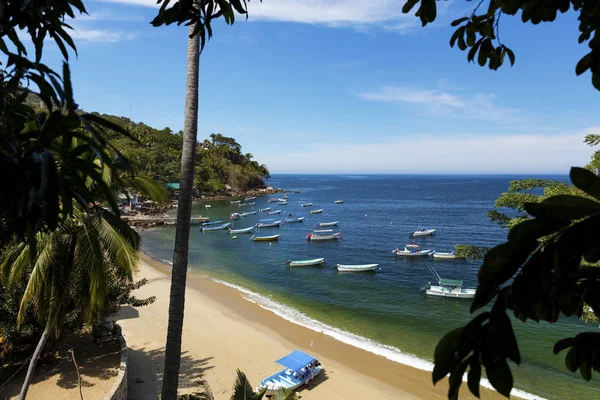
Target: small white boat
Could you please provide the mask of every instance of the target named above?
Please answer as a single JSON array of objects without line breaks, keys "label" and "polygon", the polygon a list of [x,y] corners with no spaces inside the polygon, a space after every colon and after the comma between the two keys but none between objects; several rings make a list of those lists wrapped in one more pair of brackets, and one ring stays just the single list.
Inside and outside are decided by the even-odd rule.
[{"label": "small white boat", "polygon": [[300,217],[296,218],[287,218],[285,219],[285,223],[295,223],[302,222],[304,221],[304,217]]},{"label": "small white boat", "polygon": [[256,242],[276,241],[279,239],[280,235],[278,234],[276,235],[264,236],[260,237],[252,236],[251,239],[252,240]]},{"label": "small white boat", "polygon": [[230,204],[237,205],[235,204],[240,204],[241,202],[241,200],[238,200],[234,201],[230,201]]},{"label": "small white boat", "polygon": [[204,226],[200,227],[200,231],[204,231],[223,230],[229,228],[229,225],[230,227],[231,223],[225,223],[225,224],[209,226]]},{"label": "small white boat", "polygon": [[409,256],[428,256],[432,254],[434,252],[431,250],[420,250],[420,249],[418,245],[413,243],[414,244],[407,244],[403,250],[396,249],[391,252],[395,253],[396,255]]},{"label": "small white boat", "polygon": [[249,215],[256,215],[257,213],[257,211],[253,211],[249,212],[246,212],[238,214],[242,217],[245,217]]},{"label": "small white boat", "polygon": [[312,203],[305,203],[300,205],[302,206],[300,207],[311,207],[312,205]]},{"label": "small white boat", "polygon": [[251,233],[254,228],[255,227],[247,227],[249,228],[237,229],[230,229],[229,232],[231,234]]},{"label": "small white boat", "polygon": [[338,264],[335,266],[339,272],[355,272],[372,271],[376,271],[376,267],[380,264],[374,264],[352,265],[346,265]]},{"label": "small white boat", "polygon": [[276,202],[279,200],[275,198],[269,198],[268,201],[270,203]]},{"label": "small white boat", "polygon": [[290,267],[301,266],[299,267],[306,266],[310,266],[323,265],[326,259],[322,258],[318,258],[316,259],[305,260],[293,261],[288,261],[287,263]]},{"label": "small white boat", "polygon": [[268,208],[263,208],[259,209],[259,212],[267,212],[271,210],[271,207],[266,207]]},{"label": "small white boat", "polygon": [[239,203],[238,206],[239,207],[247,206],[249,204],[245,203]]},{"label": "small white boat", "polygon": [[241,218],[241,214],[239,213],[233,213],[230,215],[230,219],[235,220]]},{"label": "small white boat", "polygon": [[344,200],[334,200],[334,204],[340,204],[344,203]]},{"label": "small white boat", "polygon": [[248,202],[247,204],[248,206],[252,206],[256,204],[255,202]]},{"label": "small white boat", "polygon": [[201,226],[209,226],[223,224],[223,221],[219,220],[217,221],[211,222],[207,222],[201,223]]},{"label": "small white boat", "polygon": [[319,209],[315,210],[310,210],[309,213],[312,214],[318,214],[323,213],[324,210],[322,209]]},{"label": "small white boat", "polygon": [[256,197],[251,197],[253,196],[244,198],[244,201],[248,201],[256,199]]},{"label": "small white boat", "polygon": [[316,230],[312,233],[309,233],[306,238],[307,240],[312,241],[317,241],[334,240],[341,239],[341,232],[338,232],[334,233],[333,230]]},{"label": "small white boat", "polygon": [[449,252],[451,253],[440,252],[434,251],[433,255],[434,259],[462,259],[466,257],[463,257],[457,256],[455,251]]},{"label": "small white boat", "polygon": [[261,219],[263,220],[259,220],[257,224],[255,226],[258,228],[275,227],[279,227],[281,223],[281,221],[276,221],[273,219]]},{"label": "small white boat", "polygon": [[439,280],[439,285],[432,285],[429,282],[423,289],[427,295],[439,296],[440,297],[463,298],[471,299],[475,297],[476,292],[476,288],[462,288],[463,282],[464,281],[441,278]]},{"label": "small white boat", "polygon": [[429,236],[435,235],[436,231],[436,229],[432,229],[418,228],[416,231],[412,232],[409,233],[409,237]]},{"label": "small white boat", "polygon": [[282,196],[280,197],[275,199],[279,202],[287,202],[287,196]]},{"label": "small white boat", "polygon": [[290,354],[275,362],[286,368],[264,379],[260,383],[260,388],[266,389],[266,395],[270,396],[275,395],[280,389],[294,390],[308,383],[316,377],[323,369],[322,365],[313,356],[298,350],[296,350]]},{"label": "small white boat", "polygon": [[339,222],[340,221],[335,221],[331,222],[321,222],[317,224],[318,227],[322,227],[337,226]]},{"label": "small white boat", "polygon": [[281,210],[274,210],[276,211],[272,211],[268,212],[268,215],[273,215],[282,213],[281,212]]}]

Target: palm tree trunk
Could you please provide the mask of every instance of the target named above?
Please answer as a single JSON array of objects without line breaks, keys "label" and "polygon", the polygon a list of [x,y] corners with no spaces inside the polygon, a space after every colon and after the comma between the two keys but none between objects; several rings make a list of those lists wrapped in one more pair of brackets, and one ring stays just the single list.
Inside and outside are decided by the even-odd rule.
[{"label": "palm tree trunk", "polygon": [[53,318],[48,318],[46,324],[45,328],[30,361],[25,379],[23,383],[21,391],[19,396],[19,400],[25,400],[35,369],[37,363],[48,340],[53,322]]},{"label": "palm tree trunk", "polygon": [[[169,315],[162,393],[162,400],[176,399],[178,386],[180,364],[182,329],[183,324],[187,267],[188,263],[188,249],[190,226],[192,193],[197,135],[198,109],[198,87],[200,58],[199,35],[188,38],[188,49],[186,79],[186,90],[184,126],[179,203],[178,207],[172,271],[172,279],[170,292]],[[190,36],[194,29],[194,24],[189,29]]]}]

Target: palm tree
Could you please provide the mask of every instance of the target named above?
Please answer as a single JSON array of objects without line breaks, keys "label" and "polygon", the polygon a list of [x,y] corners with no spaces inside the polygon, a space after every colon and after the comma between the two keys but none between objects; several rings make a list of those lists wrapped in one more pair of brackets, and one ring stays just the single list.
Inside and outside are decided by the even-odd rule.
[{"label": "palm tree", "polygon": [[[261,389],[256,393],[252,388],[252,386],[243,372],[237,369],[237,377],[233,387],[233,393],[230,400],[262,400],[266,395],[266,389]],[[272,396],[272,400],[296,400],[297,397],[294,391],[287,389],[281,388]]]},{"label": "palm tree", "polygon": [[20,306],[18,323],[22,323],[26,310],[33,304],[40,320],[45,322],[45,328],[32,356],[19,398],[25,399],[38,360],[53,330],[58,332],[68,300],[75,299],[89,324],[97,321],[109,303],[109,286],[115,279],[130,283],[137,264],[137,252],[140,242],[139,235],[116,215],[97,205],[87,210],[77,206],[71,218],[67,220],[56,230],[48,232],[38,232],[36,240],[35,257],[31,257],[31,244],[27,241],[23,241],[8,251],[0,268],[0,276],[8,280],[8,284],[14,284],[26,278],[27,284]]}]

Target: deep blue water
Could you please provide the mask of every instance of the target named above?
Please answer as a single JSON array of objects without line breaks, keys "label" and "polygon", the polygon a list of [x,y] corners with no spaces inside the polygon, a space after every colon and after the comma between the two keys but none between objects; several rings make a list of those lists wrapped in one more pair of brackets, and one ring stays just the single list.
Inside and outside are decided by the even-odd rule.
[{"label": "deep blue water", "polygon": [[[253,209],[269,207],[282,209],[281,220],[289,214],[306,217],[305,222],[260,230],[256,235],[281,234],[280,242],[256,243],[249,240],[250,236],[239,234],[234,240],[224,231],[202,233],[193,227],[190,242],[190,267],[244,287],[300,311],[306,315],[330,326],[368,338],[361,346],[372,350],[374,341],[430,361],[436,343],[444,333],[470,320],[468,300],[428,298],[418,290],[433,278],[423,260],[397,258],[390,251],[411,242],[408,233],[419,226],[436,228],[438,233],[435,237],[414,239],[422,248],[450,252],[458,242],[490,247],[503,242],[506,232],[488,220],[486,214],[514,176],[493,176],[279,175],[270,180],[269,185],[301,192],[288,194],[288,205],[279,206],[267,202],[267,196],[258,198]],[[600,388],[597,379],[585,384],[580,376],[565,370],[563,356],[552,355],[552,345],[557,340],[583,330],[595,330],[597,326],[587,325],[571,317],[555,325],[515,322],[515,329],[522,351],[523,364],[513,367],[517,388],[548,398],[557,399],[600,398]],[[468,286],[475,286],[479,263],[461,260],[431,261],[442,277],[460,279]],[[167,260],[172,260],[174,228],[162,228],[142,233],[144,247],[154,256]],[[335,242],[308,242],[305,238],[320,222],[341,221],[335,230],[342,232],[343,239]],[[380,263],[378,273],[342,274],[332,268],[336,263],[347,264]],[[225,201],[211,201],[210,220],[227,219],[232,212],[240,212],[240,208]],[[326,257],[325,267],[289,269],[285,261]],[[235,228],[249,227],[265,216],[257,215],[235,221]],[[309,202],[326,211],[322,214],[310,215],[300,204]],[[194,215],[208,213],[203,201],[194,206]],[[344,199],[344,204],[333,204],[334,199]],[[547,179],[566,179],[554,176]],[[411,363],[400,356],[401,361]]]}]

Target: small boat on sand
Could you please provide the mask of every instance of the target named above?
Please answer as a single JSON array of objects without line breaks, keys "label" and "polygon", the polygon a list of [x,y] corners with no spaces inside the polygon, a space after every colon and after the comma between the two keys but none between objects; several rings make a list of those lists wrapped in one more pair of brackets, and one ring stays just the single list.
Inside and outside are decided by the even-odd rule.
[{"label": "small boat on sand", "polygon": [[433,255],[434,259],[462,259],[466,257],[461,257],[456,255],[456,251],[453,251],[449,253],[444,252],[440,252],[434,251]]},{"label": "small boat on sand", "polygon": [[312,356],[296,349],[295,351],[275,362],[286,368],[262,380],[260,384],[260,388],[266,389],[266,395],[274,395],[281,389],[295,390],[305,384],[307,384],[317,376],[323,369],[319,361]]},{"label": "small boat on sand", "polygon": [[230,227],[231,223],[223,223],[225,224],[210,226],[206,226],[200,227],[200,231],[206,231],[223,230],[229,228],[229,225]]},{"label": "small boat on sand", "polygon": [[291,267],[313,266],[322,265],[323,265],[325,261],[325,259],[323,258],[319,258],[315,259],[305,260],[291,261],[291,260],[286,263]]},{"label": "small boat on sand", "polygon": [[276,241],[279,239],[280,235],[278,233],[277,235],[263,236],[258,237],[253,235],[250,239],[256,242]]},{"label": "small boat on sand", "polygon": [[304,221],[304,217],[300,217],[296,218],[287,218],[285,219],[285,223],[295,223],[302,222]]},{"label": "small boat on sand", "polygon": [[341,239],[341,232],[336,232],[335,234],[332,230],[328,229],[330,230],[316,230],[312,233],[309,233],[306,238],[307,240],[312,241],[317,241],[334,240]]},{"label": "small boat on sand", "polygon": [[250,233],[251,233],[254,228],[255,227],[247,227],[249,228],[235,229],[230,229],[229,232],[231,234]]},{"label": "small boat on sand", "polygon": [[259,212],[267,212],[271,210],[271,207],[266,207],[268,208],[263,208],[259,209]]},{"label": "small boat on sand", "polygon": [[258,221],[258,222],[255,226],[258,228],[275,227],[279,227],[281,223],[281,221],[276,221],[273,219],[262,219]]},{"label": "small boat on sand", "polygon": [[431,236],[435,235],[436,231],[436,229],[432,229],[418,228],[416,231],[412,232],[409,233],[409,237],[429,236]]},{"label": "small boat on sand", "polygon": [[282,213],[281,212],[281,210],[274,210],[276,211],[272,211],[268,212],[268,215],[273,215]]},{"label": "small boat on sand", "polygon": [[335,266],[339,272],[355,272],[372,271],[376,271],[376,267],[380,264],[373,264],[351,265],[346,265],[338,264]]},{"label": "small boat on sand", "polygon": [[302,206],[300,207],[311,207],[312,205],[312,203],[305,203],[300,205]]},{"label": "small boat on sand", "polygon": [[316,225],[319,227],[322,227],[337,226],[339,222],[340,221],[335,221],[331,222],[320,222]]},{"label": "small boat on sand", "polygon": [[319,209],[315,210],[310,210],[309,213],[312,214],[318,214],[323,213],[324,210],[322,209]]},{"label": "small boat on sand", "polygon": [[420,290],[424,291],[428,295],[441,297],[462,298],[466,298],[470,299],[475,297],[476,292],[476,288],[462,288],[463,282],[464,281],[451,279],[441,278],[433,267],[429,262],[425,262],[437,281],[439,285],[431,285],[431,281]]},{"label": "small boat on sand", "polygon": [[223,221],[219,220],[220,221],[209,222],[205,222],[200,224],[200,226],[211,226],[216,225],[223,224]]},{"label": "small boat on sand", "polygon": [[396,249],[392,251],[393,253],[397,255],[408,256],[428,256],[432,254],[434,252],[431,250],[420,250],[419,246],[417,244],[413,243],[414,244],[407,244],[403,250]]},{"label": "small boat on sand", "polygon": [[344,202],[344,200],[334,200],[334,204],[343,204]]}]

